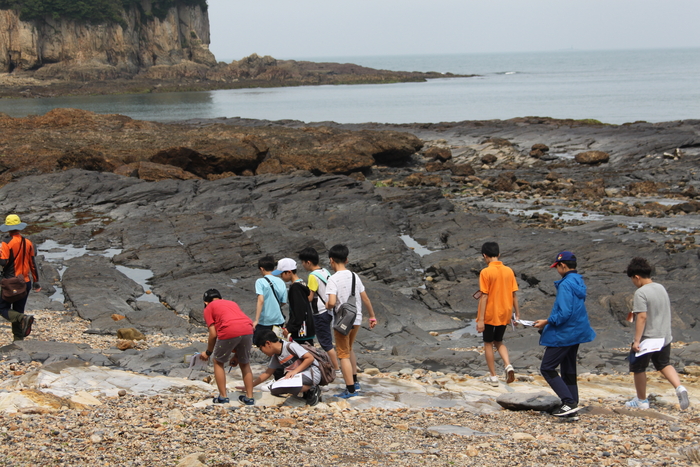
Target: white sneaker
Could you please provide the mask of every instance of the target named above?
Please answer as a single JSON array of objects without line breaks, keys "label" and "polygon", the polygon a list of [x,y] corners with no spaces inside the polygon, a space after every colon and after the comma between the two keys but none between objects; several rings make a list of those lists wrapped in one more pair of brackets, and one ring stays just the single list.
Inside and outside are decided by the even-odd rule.
[{"label": "white sneaker", "polygon": [[509,364],[505,367],[505,371],[506,383],[509,384],[515,381],[515,374],[513,366]]},{"label": "white sneaker", "polygon": [[680,410],[684,410],[688,408],[689,406],[689,399],[687,390],[682,386],[678,386],[680,387],[676,388],[676,392],[679,402],[680,406]]},{"label": "white sneaker", "polygon": [[645,409],[649,409],[650,405],[648,399],[641,400],[636,397],[636,395],[633,399],[625,403],[626,408]]},{"label": "white sneaker", "polygon": [[488,384],[489,384],[494,387],[498,387],[499,385],[499,381],[497,376],[489,376],[491,375],[483,377],[483,381]]}]

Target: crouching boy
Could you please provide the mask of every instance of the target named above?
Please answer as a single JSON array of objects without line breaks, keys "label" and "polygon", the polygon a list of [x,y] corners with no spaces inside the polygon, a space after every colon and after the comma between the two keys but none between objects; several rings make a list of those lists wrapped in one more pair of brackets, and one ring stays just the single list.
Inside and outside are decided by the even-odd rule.
[{"label": "crouching boy", "polygon": [[321,373],[314,357],[299,344],[295,342],[282,342],[273,331],[264,331],[255,337],[255,344],[263,353],[271,358],[267,370],[253,380],[253,386],[257,386],[272,376],[276,369],[283,368],[285,373],[284,377],[274,382],[270,387],[271,394],[275,396],[286,394],[298,395],[303,392],[303,397],[307,400],[307,404],[311,406],[316,405],[320,399],[320,389]]}]

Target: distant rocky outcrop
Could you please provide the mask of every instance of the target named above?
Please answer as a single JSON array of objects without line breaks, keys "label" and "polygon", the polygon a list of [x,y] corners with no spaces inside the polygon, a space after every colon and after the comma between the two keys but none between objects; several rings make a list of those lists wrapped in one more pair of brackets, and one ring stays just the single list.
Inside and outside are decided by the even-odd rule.
[{"label": "distant rocky outcrop", "polygon": [[201,6],[190,2],[176,2],[162,17],[152,14],[157,2],[144,0],[139,4],[123,9],[122,20],[96,24],[92,22],[63,17],[45,16],[38,19],[22,20],[17,9],[0,10],[0,72],[12,72],[16,70],[35,70],[34,77],[42,79],[55,78],[78,80],[93,80],[129,77],[154,67],[175,66],[204,69],[216,65],[216,59],[208,49],[210,34],[208,14]]}]

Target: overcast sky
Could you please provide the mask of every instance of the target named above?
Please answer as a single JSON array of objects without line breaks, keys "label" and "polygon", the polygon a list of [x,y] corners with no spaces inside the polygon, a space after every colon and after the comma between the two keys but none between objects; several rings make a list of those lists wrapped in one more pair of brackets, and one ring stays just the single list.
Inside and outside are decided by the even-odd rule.
[{"label": "overcast sky", "polygon": [[700,47],[700,0],[380,0],[208,0],[211,26],[211,49],[218,59],[228,61],[256,53],[282,59],[379,55],[433,54],[545,51],[568,49],[589,50]]}]

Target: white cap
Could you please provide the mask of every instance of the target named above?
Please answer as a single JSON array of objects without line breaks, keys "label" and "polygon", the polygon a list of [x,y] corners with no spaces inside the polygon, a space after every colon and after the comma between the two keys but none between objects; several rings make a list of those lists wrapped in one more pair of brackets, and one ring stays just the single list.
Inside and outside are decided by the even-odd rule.
[{"label": "white cap", "polygon": [[297,270],[297,264],[295,260],[290,258],[283,258],[278,261],[276,268],[271,274],[277,276],[281,275],[283,272]]}]

